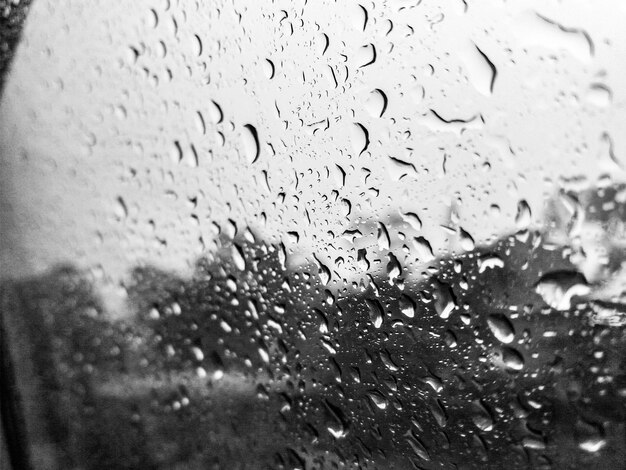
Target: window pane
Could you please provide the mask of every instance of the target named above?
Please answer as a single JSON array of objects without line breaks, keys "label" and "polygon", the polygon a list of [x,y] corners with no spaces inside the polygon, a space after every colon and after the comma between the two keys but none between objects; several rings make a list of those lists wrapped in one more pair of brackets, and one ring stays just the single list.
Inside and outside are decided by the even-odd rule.
[{"label": "window pane", "polygon": [[[381,1],[122,1],[40,0],[6,5],[5,56],[11,59],[0,101],[2,324],[4,393],[2,413],[7,448],[13,460],[21,447],[34,469],[377,468],[621,468],[626,458],[626,320],[624,263],[626,195],[623,103],[626,4],[619,2],[385,0]],[[20,19],[29,12],[14,52]]]}]

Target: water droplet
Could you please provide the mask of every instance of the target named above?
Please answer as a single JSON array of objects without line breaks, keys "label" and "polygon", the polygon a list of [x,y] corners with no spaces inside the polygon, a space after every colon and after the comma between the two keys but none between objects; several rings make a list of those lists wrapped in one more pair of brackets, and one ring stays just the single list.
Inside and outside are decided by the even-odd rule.
[{"label": "water droplet", "polygon": [[524,365],[524,360],[522,355],[515,349],[508,347],[504,347],[502,350],[502,359],[505,366],[509,369],[513,371],[519,371],[523,369]]},{"label": "water droplet", "polygon": [[586,101],[596,106],[602,108],[608,107],[611,104],[613,95],[611,90],[606,85],[599,83],[595,83],[590,85],[586,95]]},{"label": "water droplet", "polygon": [[436,281],[436,290],[435,295],[436,299],[435,306],[438,315],[443,319],[447,319],[457,306],[456,302],[456,298],[449,284],[440,281]]},{"label": "water droplet", "polygon": [[466,68],[470,81],[477,91],[485,96],[489,96],[493,91],[497,73],[496,67],[483,51],[473,43],[469,42],[460,48],[462,58]]},{"label": "water droplet", "polygon": [[548,305],[557,310],[567,310],[571,308],[571,301],[574,296],[584,296],[590,293],[590,289],[584,276],[578,272],[572,271],[557,271],[543,275],[536,285],[536,291]]},{"label": "water droplet", "polygon": [[355,60],[358,65],[358,67],[362,68],[373,64],[376,60],[377,55],[375,46],[373,44],[369,44],[363,46],[357,50],[355,56]]},{"label": "water droplet", "polygon": [[258,136],[256,128],[250,124],[245,124],[244,129],[242,135],[244,150],[247,161],[251,164],[256,162],[258,158],[260,153],[260,149]]},{"label": "water droplet", "polygon": [[383,307],[377,299],[372,299],[366,298],[366,303],[368,308],[370,320],[376,329],[380,328],[382,325],[385,313]]},{"label": "water droplet", "polygon": [[400,309],[405,316],[409,318],[413,318],[415,314],[416,307],[416,303],[408,295],[404,294],[400,297],[399,303]]},{"label": "water droplet", "polygon": [[413,229],[418,231],[421,230],[422,226],[422,222],[418,215],[414,213],[410,212],[406,213],[401,214],[405,222],[407,222]]},{"label": "water droplet", "polygon": [[496,338],[501,342],[507,344],[512,342],[514,338],[515,334],[514,328],[508,318],[502,314],[492,314],[487,318],[488,325],[491,331]]},{"label": "water droplet", "polygon": [[595,453],[602,449],[607,444],[606,440],[599,437],[591,437],[584,440],[579,443],[579,448],[587,452],[591,453]]},{"label": "water droplet", "polygon": [[272,79],[274,77],[275,73],[275,67],[273,62],[269,59],[265,59],[263,63],[263,67],[265,75],[268,79]]},{"label": "water droplet", "polygon": [[369,95],[366,101],[364,106],[366,110],[372,117],[377,118],[382,117],[387,107],[387,96],[383,91],[379,89],[374,89]]},{"label": "water droplet", "polygon": [[382,410],[386,409],[388,405],[388,399],[382,395],[379,391],[375,390],[372,390],[367,393],[368,396],[376,407]]},{"label": "water droplet", "polygon": [[479,273],[484,273],[487,269],[502,268],[504,267],[504,261],[500,257],[496,255],[490,254],[483,256],[478,259],[479,269]]},{"label": "water droplet", "polygon": [[524,199],[518,202],[517,208],[517,212],[515,220],[516,226],[518,230],[523,230],[528,228],[531,222],[531,212],[530,208],[528,204]]},{"label": "water droplet", "polygon": [[431,458],[426,448],[422,442],[416,437],[409,433],[406,437],[407,441],[412,449],[416,456],[425,461],[430,461]]},{"label": "water droplet", "polygon": [[203,46],[202,41],[198,35],[194,35],[194,42],[193,46],[195,55],[197,56],[201,56],[203,50]]},{"label": "water droplet", "polygon": [[424,238],[423,236],[413,238],[413,245],[415,249],[418,258],[421,262],[426,263],[431,261],[435,258],[433,252],[432,248],[429,241]]},{"label": "water droplet", "polygon": [[515,27],[512,32],[521,45],[526,46],[535,46],[557,50],[565,50],[577,59],[583,62],[588,62],[592,57],[594,53],[594,46],[590,36],[587,32],[581,29],[564,26],[551,19],[542,16],[537,13],[530,11],[524,11],[515,21]]},{"label": "water droplet", "polygon": [[195,118],[196,116],[195,122],[197,131],[203,136],[206,132],[206,126],[203,115],[199,110],[198,112],[197,110]]},{"label": "water droplet", "polygon": [[328,267],[325,265],[314,255],[315,260],[318,265],[318,273],[321,281],[323,285],[327,285],[330,281],[331,277],[331,273]]},{"label": "water droplet", "polygon": [[386,267],[387,275],[388,275],[389,283],[393,285],[395,280],[401,275],[402,269],[400,264],[396,257],[391,253],[388,254],[389,261]]},{"label": "water droplet", "polygon": [[475,247],[475,243],[473,238],[468,232],[461,228],[459,228],[459,231],[461,248],[466,251],[470,251],[474,249]]},{"label": "water droplet", "polygon": [[243,251],[241,247],[233,243],[231,250],[231,254],[233,261],[235,265],[240,271],[244,271],[246,268],[246,264],[244,255]]},{"label": "water droplet", "polygon": [[370,267],[370,263],[367,259],[367,254],[366,249],[362,248],[364,249],[359,249],[357,252],[357,262],[360,268],[364,271],[368,271]]},{"label": "water droplet", "polygon": [[477,427],[482,431],[487,432],[492,431],[494,423],[491,414],[483,404],[478,399],[471,403],[474,413],[472,417],[472,420]]},{"label": "water droplet", "polygon": [[221,123],[223,120],[223,113],[221,108],[219,104],[214,101],[209,101],[208,110],[209,117],[212,123],[217,124]]},{"label": "water droplet", "polygon": [[377,240],[379,251],[390,250],[390,239],[389,234],[385,225],[379,222],[378,225]]},{"label": "water droplet", "polygon": [[369,133],[363,125],[359,123],[354,123],[351,129],[351,137],[352,147],[353,151],[359,155],[366,151],[370,143],[369,138]]}]

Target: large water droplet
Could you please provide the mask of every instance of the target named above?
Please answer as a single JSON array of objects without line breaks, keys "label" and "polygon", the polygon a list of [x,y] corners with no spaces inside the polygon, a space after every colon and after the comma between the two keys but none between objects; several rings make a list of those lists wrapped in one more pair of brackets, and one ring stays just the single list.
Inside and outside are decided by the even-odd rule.
[{"label": "large water droplet", "polygon": [[434,259],[433,251],[429,241],[421,236],[413,238],[413,245],[415,249],[418,258],[421,262],[425,263],[429,262]]},{"label": "large water droplet", "polygon": [[352,147],[353,151],[359,155],[366,151],[369,145],[369,132],[362,124],[358,123],[354,123],[351,129],[351,137]]},{"label": "large water droplet", "polygon": [[246,268],[246,264],[245,259],[242,248],[234,243],[231,249],[231,255],[234,263],[237,268],[243,272]]},{"label": "large water droplet", "polygon": [[214,101],[209,101],[208,110],[209,117],[212,123],[217,124],[221,123],[223,119],[223,113],[221,108],[219,104]]},{"label": "large water droplet", "polygon": [[368,396],[377,408],[384,410],[387,408],[388,404],[388,399],[384,396],[378,391],[377,390],[373,390],[368,392]]},{"label": "large water droplet", "polygon": [[447,319],[455,308],[457,307],[456,298],[449,284],[440,281],[436,281],[436,290],[435,294],[436,298],[435,307],[438,315],[442,318]]},{"label": "large water droplet", "polygon": [[509,369],[513,371],[519,371],[523,369],[524,365],[524,359],[522,355],[515,349],[508,347],[504,347],[502,350],[502,359],[505,366]]},{"label": "large water droplet", "polygon": [[399,303],[400,309],[405,316],[409,318],[413,318],[415,314],[416,307],[416,303],[408,295],[404,294],[400,297]]},{"label": "large water droplet", "polygon": [[366,110],[371,116],[375,118],[382,117],[387,107],[387,96],[383,91],[379,89],[374,89],[369,95],[366,101],[364,106]]},{"label": "large water droplet", "polygon": [[382,325],[385,313],[383,307],[377,299],[371,299],[367,298],[369,299],[365,299],[368,308],[370,320],[375,328],[380,328]]},{"label": "large water droplet", "polygon": [[244,150],[245,155],[248,162],[252,163],[256,162],[258,158],[260,153],[260,149],[258,136],[256,128],[250,124],[245,124],[243,130],[242,135]]},{"label": "large water droplet", "polygon": [[460,242],[462,249],[466,251],[470,251],[474,249],[475,245],[474,239],[473,238],[468,232],[461,228],[459,228]]},{"label": "large water droplet", "polygon": [[516,226],[518,230],[522,230],[528,228],[531,222],[531,212],[530,208],[528,204],[524,199],[518,202],[517,208],[517,212],[515,220]]},{"label": "large water droplet", "polygon": [[552,273],[544,274],[536,285],[536,291],[544,300],[548,305],[557,310],[567,310],[571,308],[571,301],[574,296],[583,296],[589,294],[590,289],[585,278],[581,273],[573,271],[557,271]]},{"label": "large water droplet", "polygon": [[390,239],[389,234],[386,227],[383,223],[378,223],[377,241],[379,250],[381,251],[390,249]]},{"label": "large water droplet", "polygon": [[487,318],[488,325],[491,331],[498,340],[503,343],[507,344],[513,341],[515,334],[514,328],[510,321],[509,321],[507,317],[501,314],[492,314]]}]

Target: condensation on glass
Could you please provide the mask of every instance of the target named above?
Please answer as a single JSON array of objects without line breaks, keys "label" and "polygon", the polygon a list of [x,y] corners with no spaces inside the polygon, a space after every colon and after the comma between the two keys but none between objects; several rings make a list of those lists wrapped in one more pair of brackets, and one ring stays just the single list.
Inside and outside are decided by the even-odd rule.
[{"label": "condensation on glass", "polygon": [[623,468],[626,457],[626,171],[626,94],[626,3],[618,1],[385,0],[371,1],[78,1],[34,0],[6,77],[0,105],[0,176],[3,349],[14,383],[11,408],[22,414],[20,439],[33,469],[526,469]]}]

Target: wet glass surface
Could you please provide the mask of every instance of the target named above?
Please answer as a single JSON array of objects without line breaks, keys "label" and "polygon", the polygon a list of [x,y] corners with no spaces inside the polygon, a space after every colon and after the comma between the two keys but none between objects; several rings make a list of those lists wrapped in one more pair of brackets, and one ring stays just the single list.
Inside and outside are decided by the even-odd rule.
[{"label": "wet glass surface", "polygon": [[11,58],[0,103],[1,298],[4,395],[2,413],[9,453],[22,449],[20,468],[49,469],[415,469],[622,469],[626,460],[626,231],[626,182],[623,132],[626,37],[622,2],[492,1],[178,1],[94,2],[38,0],[4,5],[6,24],[16,24],[29,12],[17,49],[3,38],[5,56]]}]

